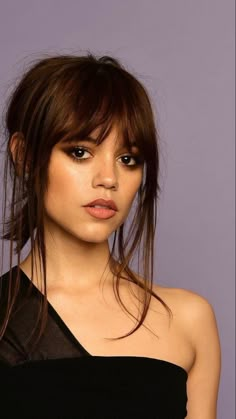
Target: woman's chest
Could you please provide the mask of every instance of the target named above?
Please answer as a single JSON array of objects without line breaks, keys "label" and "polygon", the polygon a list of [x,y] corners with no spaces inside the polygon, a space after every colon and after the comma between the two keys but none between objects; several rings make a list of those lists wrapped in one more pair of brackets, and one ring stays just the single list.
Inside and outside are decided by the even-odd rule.
[{"label": "woman's chest", "polygon": [[72,296],[59,293],[49,294],[48,300],[61,318],[70,332],[89,354],[95,356],[140,356],[158,359],[162,359],[181,366],[188,372],[192,365],[194,358],[194,349],[187,333],[181,325],[181,320],[176,316],[170,321],[168,314],[164,307],[152,297],[151,303],[146,317],[140,328],[130,335],[118,340],[112,340],[112,339],[123,336],[131,332],[137,325],[137,320],[141,318],[143,306],[136,298],[128,293],[124,292],[121,295],[123,303],[130,313],[128,313],[121,307],[112,294],[107,294],[101,297],[90,295],[80,297],[76,294]]}]

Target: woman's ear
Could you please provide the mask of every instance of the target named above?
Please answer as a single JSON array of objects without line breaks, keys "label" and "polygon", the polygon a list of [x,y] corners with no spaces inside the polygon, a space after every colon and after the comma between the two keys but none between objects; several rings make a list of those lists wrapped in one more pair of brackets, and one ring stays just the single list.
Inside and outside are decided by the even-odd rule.
[{"label": "woman's ear", "polygon": [[19,177],[21,177],[23,168],[23,164],[25,151],[25,144],[23,134],[19,132],[15,132],[12,136],[9,143],[9,146],[11,154],[12,161],[14,165],[16,172]]}]

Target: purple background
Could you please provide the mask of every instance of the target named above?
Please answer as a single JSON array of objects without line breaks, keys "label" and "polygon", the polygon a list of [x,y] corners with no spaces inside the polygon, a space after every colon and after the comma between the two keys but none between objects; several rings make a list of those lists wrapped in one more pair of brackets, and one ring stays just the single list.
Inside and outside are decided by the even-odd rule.
[{"label": "purple background", "polygon": [[[218,323],[222,348],[222,371],[218,407],[218,419],[234,419],[234,354],[235,236],[235,202],[234,179],[235,160],[234,127],[235,99],[234,62],[235,49],[234,44],[234,2],[230,0],[181,0],[177,1],[161,0],[92,1],[30,0],[1,0],[0,33],[1,58],[0,73],[0,110],[13,85],[15,79],[32,58],[40,57],[42,53],[82,53],[88,49],[97,54],[110,54],[120,58],[125,65],[139,77],[149,90],[158,116],[161,136],[161,182],[163,189],[159,210],[159,217],[156,241],[156,252],[155,281],[163,285],[190,289],[205,296],[214,307]],[[3,265],[8,266],[7,245]]]}]

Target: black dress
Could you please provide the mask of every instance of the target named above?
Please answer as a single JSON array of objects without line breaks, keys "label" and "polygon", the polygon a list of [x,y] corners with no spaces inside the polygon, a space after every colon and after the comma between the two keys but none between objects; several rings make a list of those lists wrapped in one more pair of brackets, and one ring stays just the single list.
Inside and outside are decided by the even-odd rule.
[{"label": "black dress", "polygon": [[[4,335],[0,342],[0,418],[63,419],[77,418],[82,419],[129,419],[133,418],[152,419],[184,419],[187,414],[186,406],[187,400],[186,384],[188,375],[182,367],[166,361],[152,358],[135,356],[93,356],[87,352],[70,331],[52,306],[48,303],[48,320],[43,336],[34,350],[30,351],[27,341],[37,318],[38,304],[42,295],[34,285],[29,296],[28,290],[31,282],[21,269],[21,283],[20,292],[15,305],[15,309]],[[0,278],[3,291],[0,314],[4,313],[4,290],[7,283],[9,271]],[[16,265],[13,269],[13,279],[16,272]]]}]

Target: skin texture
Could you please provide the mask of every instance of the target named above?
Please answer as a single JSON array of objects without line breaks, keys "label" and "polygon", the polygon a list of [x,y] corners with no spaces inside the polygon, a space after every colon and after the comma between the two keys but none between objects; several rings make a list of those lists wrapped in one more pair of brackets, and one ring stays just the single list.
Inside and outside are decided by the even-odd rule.
[{"label": "skin texture", "polygon": [[[109,135],[99,146],[88,141],[82,141],[69,144],[58,143],[53,148],[49,165],[49,184],[47,193],[45,197],[46,217],[45,221],[47,256],[47,276],[48,286],[55,282],[60,283],[66,282],[68,287],[76,282],[83,289],[96,288],[108,260],[109,255],[108,238],[126,219],[130,210],[132,203],[142,181],[143,165],[134,165],[135,161],[133,157],[127,158],[130,153],[122,144],[122,139],[118,137],[118,131],[114,127]],[[93,218],[82,206],[98,198],[114,200],[118,209],[114,217],[104,220]],[[84,147],[87,151],[78,151],[79,147]],[[135,148],[131,151],[136,153],[139,149]],[[29,263],[30,255],[24,262]],[[96,138],[96,131],[91,137]],[[77,150],[71,151],[74,146]],[[110,275],[107,269],[105,274]]]}]

